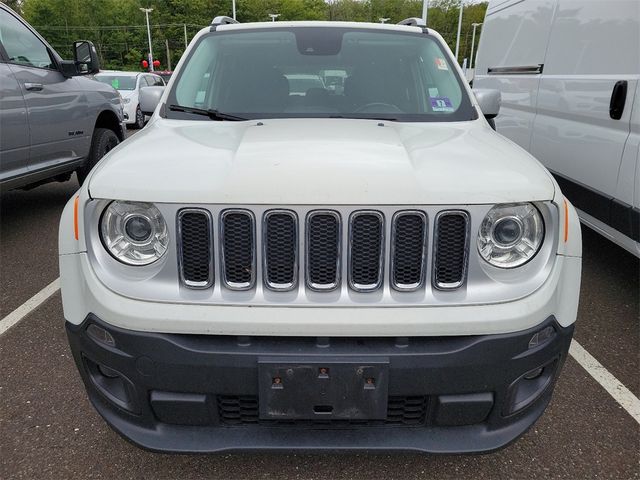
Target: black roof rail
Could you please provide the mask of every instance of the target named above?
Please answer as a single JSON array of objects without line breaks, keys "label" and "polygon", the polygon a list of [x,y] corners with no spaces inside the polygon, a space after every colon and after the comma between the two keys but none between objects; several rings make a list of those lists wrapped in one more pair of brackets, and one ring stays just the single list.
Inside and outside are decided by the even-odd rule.
[{"label": "black roof rail", "polygon": [[422,27],[426,27],[426,23],[422,18],[416,17],[411,17],[403,20],[397,23],[399,25],[413,26]]},{"label": "black roof rail", "polygon": [[235,24],[239,23],[238,21],[230,17],[226,16],[217,16],[212,20],[211,25],[218,25]]}]

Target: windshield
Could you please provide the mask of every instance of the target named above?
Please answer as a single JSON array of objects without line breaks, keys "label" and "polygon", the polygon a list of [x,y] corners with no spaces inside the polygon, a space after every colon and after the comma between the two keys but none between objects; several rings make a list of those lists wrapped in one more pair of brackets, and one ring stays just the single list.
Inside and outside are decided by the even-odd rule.
[{"label": "windshield", "polygon": [[103,83],[111,85],[114,89],[119,90],[124,90],[128,91],[135,90],[136,86],[136,76],[110,75],[102,75],[96,75],[95,79]]},{"label": "windshield", "polygon": [[[249,118],[324,117],[377,118],[405,121],[457,121],[477,118],[460,80],[438,42],[428,35],[406,32],[328,27],[285,27],[211,33],[200,40],[185,63],[169,96],[168,104],[217,111]],[[168,111],[167,115],[172,118],[193,118],[187,112]]]}]

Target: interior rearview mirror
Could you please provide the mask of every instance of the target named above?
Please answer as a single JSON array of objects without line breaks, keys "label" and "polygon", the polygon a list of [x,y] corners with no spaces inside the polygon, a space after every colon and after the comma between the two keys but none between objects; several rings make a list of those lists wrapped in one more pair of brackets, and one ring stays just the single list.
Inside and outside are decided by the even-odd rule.
[{"label": "interior rearview mirror", "polygon": [[152,115],[156,108],[161,98],[164,91],[165,86],[149,86],[140,89],[139,100],[140,108],[143,114],[148,115]]}]

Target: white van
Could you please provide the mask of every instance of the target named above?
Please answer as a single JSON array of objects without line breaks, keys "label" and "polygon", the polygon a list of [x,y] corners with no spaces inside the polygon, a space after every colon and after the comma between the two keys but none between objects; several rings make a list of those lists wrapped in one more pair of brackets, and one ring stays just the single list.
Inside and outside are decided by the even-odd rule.
[{"label": "white van", "polygon": [[563,191],[577,208],[582,222],[640,258],[640,86],[640,0],[491,0],[488,7],[479,46],[474,88],[498,88],[502,95],[502,107],[495,121],[498,131],[532,153],[554,174]]}]

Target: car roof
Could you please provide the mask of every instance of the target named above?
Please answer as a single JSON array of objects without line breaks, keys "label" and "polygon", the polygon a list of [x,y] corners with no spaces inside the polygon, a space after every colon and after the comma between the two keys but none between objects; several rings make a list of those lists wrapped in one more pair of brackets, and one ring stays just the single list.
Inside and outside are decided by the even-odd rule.
[{"label": "car roof", "polygon": [[423,27],[397,24],[387,24],[364,22],[319,21],[285,21],[271,22],[232,23],[216,25],[216,29],[221,31],[234,30],[253,29],[258,28],[262,29],[267,28],[296,28],[313,27],[336,28],[363,29],[376,29],[381,30],[419,33],[423,32]]}]

